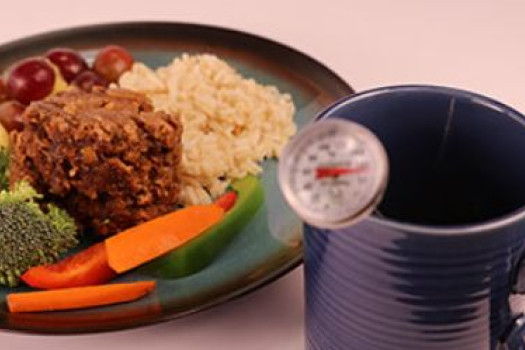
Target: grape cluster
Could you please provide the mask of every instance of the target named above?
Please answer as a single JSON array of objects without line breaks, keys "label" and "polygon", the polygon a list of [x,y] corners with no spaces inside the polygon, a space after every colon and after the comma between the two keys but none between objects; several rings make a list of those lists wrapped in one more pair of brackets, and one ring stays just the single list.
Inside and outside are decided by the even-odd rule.
[{"label": "grape cluster", "polygon": [[4,73],[4,79],[0,79],[0,124],[9,132],[13,130],[20,130],[23,126],[23,112],[29,103],[40,100],[55,92],[61,91],[71,85],[76,86],[85,91],[90,91],[95,86],[107,87],[111,83],[117,81],[119,77],[133,65],[133,56],[124,48],[117,45],[109,45],[102,48],[97,54],[91,68],[81,54],[74,50],[66,48],[55,48],[50,50],[43,56],[26,58],[15,63]]}]

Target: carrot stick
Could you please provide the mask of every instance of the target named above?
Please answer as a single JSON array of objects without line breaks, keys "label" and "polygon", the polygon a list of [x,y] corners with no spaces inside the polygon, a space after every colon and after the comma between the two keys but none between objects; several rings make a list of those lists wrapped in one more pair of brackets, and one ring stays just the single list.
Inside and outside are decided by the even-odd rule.
[{"label": "carrot stick", "polygon": [[109,238],[105,242],[109,266],[118,273],[125,272],[162,255],[184,244],[221,220],[224,215],[224,209],[215,204],[210,205],[198,205],[187,207],[138,225]]},{"label": "carrot stick", "polygon": [[7,294],[7,304],[10,312],[14,313],[76,309],[119,303],[130,301],[140,298],[152,291],[155,287],[155,281],[138,282],[81,287],[42,291],[15,293]]}]

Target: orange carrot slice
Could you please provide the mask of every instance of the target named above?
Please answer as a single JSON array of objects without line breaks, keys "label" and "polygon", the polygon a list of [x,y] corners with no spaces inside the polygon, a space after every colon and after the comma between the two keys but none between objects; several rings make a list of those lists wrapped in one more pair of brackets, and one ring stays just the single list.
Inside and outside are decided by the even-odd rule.
[{"label": "orange carrot slice", "polygon": [[216,205],[197,205],[184,208],[133,227],[107,239],[105,243],[109,266],[118,273],[122,273],[134,268],[162,255],[182,245],[206,230],[221,220],[224,215],[224,209]]},{"label": "orange carrot slice", "polygon": [[70,288],[54,290],[16,293],[7,294],[7,303],[9,311],[13,313],[30,312],[62,310],[85,308],[112,304],[126,302],[138,299],[155,289],[155,281],[144,281],[139,282],[116,284]]}]

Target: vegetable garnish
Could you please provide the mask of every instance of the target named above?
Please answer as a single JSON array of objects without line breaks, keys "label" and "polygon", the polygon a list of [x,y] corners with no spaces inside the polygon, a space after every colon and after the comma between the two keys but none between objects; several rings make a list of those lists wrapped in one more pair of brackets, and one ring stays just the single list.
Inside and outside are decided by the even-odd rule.
[{"label": "vegetable garnish", "polygon": [[41,206],[35,201],[42,197],[27,183],[23,181],[17,183],[13,191],[0,191],[0,285],[15,286],[19,283],[19,276],[31,267],[55,262],[64,253],[69,249],[77,245],[77,228],[74,221],[64,210],[52,205],[43,205],[47,212],[42,211]]},{"label": "vegetable garnish", "polygon": [[[264,189],[257,177],[250,175],[235,181],[231,185],[232,191],[225,194],[217,199],[214,204],[229,208],[225,216],[216,224],[188,243],[154,260],[144,267],[147,273],[163,278],[176,278],[186,276],[198,272],[214,261],[237,234],[238,235],[258,212],[264,202]],[[235,203],[230,203],[235,193]]]},{"label": "vegetable garnish", "polygon": [[182,245],[203,232],[221,220],[224,215],[224,209],[214,204],[209,205],[197,205],[184,208],[133,227],[105,240],[109,266],[118,273],[122,273],[132,269],[164,254]]},{"label": "vegetable garnish", "polygon": [[227,212],[234,206],[237,200],[238,196],[237,192],[235,191],[229,190],[231,191],[228,191],[216,200],[214,203],[220,207],[221,207]]},{"label": "vegetable garnish", "polygon": [[23,274],[21,278],[25,283],[32,287],[42,289],[51,289],[66,288],[102,284],[108,282],[116,276],[116,273],[109,267],[107,259],[105,244],[102,242],[94,245],[54,264],[37,266],[30,269]]},{"label": "vegetable garnish", "polygon": [[64,289],[17,293],[12,293],[7,295],[7,304],[9,311],[13,313],[47,311],[77,309],[126,302],[141,298],[155,289],[155,281],[144,281],[139,282],[70,288]]},{"label": "vegetable garnish", "polygon": [[[110,267],[107,253],[106,242],[101,242],[53,264],[43,265],[34,267],[25,272],[20,278],[31,287],[42,289],[51,289],[66,288],[102,284],[108,282],[118,274]],[[201,208],[187,210],[190,208],[179,210],[187,213],[177,214],[173,213],[168,215],[181,216],[181,219],[164,219],[165,227],[158,230],[158,234],[147,238],[150,245],[156,246],[154,240],[158,238],[158,245],[166,244],[164,236],[172,240],[175,233],[175,239],[182,238],[178,245],[183,244],[185,239],[199,233],[199,227],[194,225],[195,233],[180,231],[182,230],[191,230],[191,227],[177,227],[177,220],[182,220],[182,216],[188,220],[201,221],[201,216],[192,219],[192,215],[208,214],[209,219],[201,223],[205,225],[211,225],[221,208],[225,211],[233,207],[237,199],[237,193],[233,191],[228,191],[213,204],[216,208],[211,210],[211,218],[209,214],[210,210]],[[128,245],[126,252],[139,261],[135,264],[140,264],[141,257],[147,260],[148,253],[141,252],[145,249],[143,242],[139,245],[135,244]],[[135,228],[118,234],[123,235],[134,229],[135,236],[140,235]],[[148,259],[154,259],[158,253],[154,253]],[[169,226],[170,232],[165,232],[169,224],[174,226]],[[207,231],[203,227],[200,232]],[[128,241],[134,237],[129,236]],[[147,225],[153,230],[153,226]],[[123,240],[117,246],[122,245]],[[142,240],[141,236],[136,238]]]}]

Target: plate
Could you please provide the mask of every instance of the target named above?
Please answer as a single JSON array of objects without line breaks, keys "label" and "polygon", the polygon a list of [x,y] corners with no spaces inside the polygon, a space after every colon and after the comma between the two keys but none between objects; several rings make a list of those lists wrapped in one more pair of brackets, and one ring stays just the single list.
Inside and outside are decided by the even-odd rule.
[{"label": "plate", "polygon": [[[266,160],[263,165],[264,170],[261,177],[265,192],[265,203],[257,214],[226,248],[212,264],[195,274],[177,279],[157,279],[157,290],[147,297],[131,303],[75,311],[17,314],[8,313],[4,301],[0,306],[0,328],[38,333],[83,333],[116,330],[144,325],[184,316],[217,305],[255,290],[283,275],[300,264],[302,257],[302,224],[285,204],[277,185],[276,160]],[[52,47],[68,47],[80,50],[89,60],[100,47],[110,43],[123,45],[131,51],[135,59],[153,67],[169,64],[174,57],[185,53],[213,53],[225,60],[245,76],[255,78],[258,82],[277,86],[280,91],[291,94],[297,109],[295,120],[299,127],[309,122],[320,111],[340,98],[353,93],[352,88],[326,66],[294,49],[261,37],[237,31],[209,26],[181,23],[133,22],[80,27],[51,32],[23,39],[0,46],[0,67],[6,67],[18,59],[41,54]],[[120,282],[153,278],[142,271],[136,271],[117,278]],[[0,288],[0,300],[5,300],[6,293],[14,289]],[[15,291],[24,291],[27,287],[19,287]]]}]

